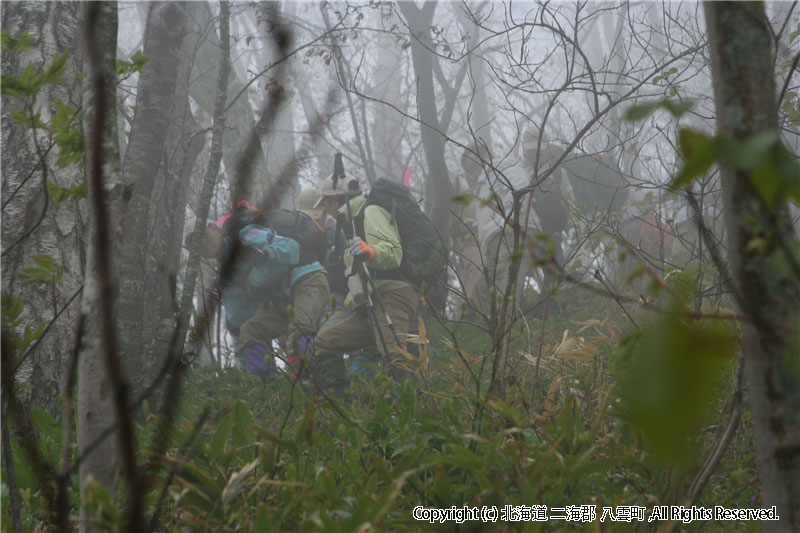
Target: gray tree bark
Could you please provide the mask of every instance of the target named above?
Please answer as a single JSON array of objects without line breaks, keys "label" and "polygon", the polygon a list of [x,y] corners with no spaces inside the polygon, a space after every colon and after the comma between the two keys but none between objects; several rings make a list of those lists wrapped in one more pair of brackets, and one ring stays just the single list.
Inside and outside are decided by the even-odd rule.
[{"label": "gray tree bark", "polygon": [[[214,34],[213,28],[201,27],[194,17],[187,16],[187,31],[182,43],[178,60],[179,70],[176,78],[171,126],[167,136],[164,154],[164,164],[160,169],[154,185],[151,204],[152,214],[148,227],[147,259],[143,300],[148,311],[143,314],[143,339],[154,339],[147,346],[147,380],[152,381],[162,366],[174,339],[178,304],[176,296],[177,275],[179,268],[186,214],[185,208],[196,161],[205,146],[206,137],[191,111],[189,97],[190,83],[195,73],[193,68],[207,34]],[[196,9],[193,4],[185,4],[187,10]],[[204,3],[196,5],[208,9]],[[200,183],[199,175],[194,182]]]},{"label": "gray tree bark", "polygon": [[131,196],[124,224],[124,241],[120,271],[119,324],[120,346],[130,376],[137,377],[136,388],[141,388],[146,377],[151,363],[146,360],[146,347],[143,341],[143,314],[153,302],[144,302],[145,282],[147,278],[149,229],[153,213],[151,200],[156,178],[164,162],[167,135],[174,117],[174,96],[181,55],[181,44],[185,34],[184,4],[178,2],[150,3],[143,54],[149,59],[139,78],[135,114],[122,171]]},{"label": "gray tree bark", "polygon": [[[117,2],[101,2],[97,13],[95,47],[101,63],[96,65],[91,61],[86,62],[84,100],[87,104],[83,119],[84,134],[87,141],[88,179],[96,169],[91,166],[97,148],[101,149],[103,189],[104,198],[96,198],[98,191],[90,187],[90,201],[103,203],[108,216],[103,220],[96,220],[102,214],[92,209],[90,213],[92,222],[87,262],[87,272],[81,310],[85,317],[85,329],[78,364],[78,438],[80,455],[87,454],[80,465],[79,472],[82,501],[86,496],[92,479],[108,490],[112,497],[116,497],[120,468],[117,431],[112,432],[97,444],[99,437],[116,423],[114,395],[115,386],[108,373],[106,353],[112,349],[104,332],[104,321],[110,312],[113,325],[114,305],[118,287],[115,260],[121,247],[122,225],[125,209],[125,186],[120,173],[119,152],[116,133],[115,74],[117,30]],[[80,532],[100,531],[91,521],[86,508],[81,506]],[[99,266],[99,254],[106,254],[111,263],[109,273]],[[108,239],[104,244],[98,235],[98,228],[102,223],[108,230]],[[102,133],[96,121],[99,105],[103,106]],[[98,76],[105,80],[102,94],[97,94],[96,80]],[[101,144],[97,142],[97,135],[102,135]]]},{"label": "gray tree bark", "polygon": [[[15,379],[33,385],[25,399],[54,413],[70,351],[75,341],[74,329],[79,311],[75,296],[80,290],[83,278],[83,216],[86,200],[68,200],[55,205],[43,191],[43,180],[68,188],[83,182],[83,172],[77,163],[65,168],[55,168],[58,147],[48,149],[51,143],[47,133],[39,129],[35,133],[27,126],[11,122],[11,111],[22,108],[22,100],[16,97],[2,96],[2,242],[2,290],[22,300],[25,307],[23,323],[34,328],[41,323],[49,323],[62,312],[38,346],[19,368]],[[71,50],[62,84],[45,86],[40,90],[34,107],[48,123],[56,111],[56,98],[75,109],[81,105],[81,83],[76,74],[81,72],[80,37],[81,5],[72,3],[4,2],[2,6],[3,29],[16,39],[26,30],[33,38],[32,48],[21,52],[3,52],[2,69],[4,74],[19,76],[29,63],[40,68],[48,68],[56,56],[66,50]],[[56,287],[38,286],[19,279],[19,270],[33,265],[32,255],[48,255],[64,268],[61,279]]]},{"label": "gray tree bark", "polygon": [[443,237],[449,236],[449,232],[451,218],[449,206],[454,193],[444,155],[445,131],[441,131],[440,121],[433,81],[433,59],[421,41],[430,42],[430,31],[436,6],[435,2],[426,2],[421,10],[412,2],[400,2],[398,5],[416,39],[412,37],[411,47],[414,69],[417,79],[417,114],[420,122],[422,141],[428,167],[426,198],[426,204],[437,209],[429,209],[431,221]]},{"label": "gray tree bark", "polygon": [[[766,506],[776,506],[781,521],[764,523],[766,529],[777,531],[800,531],[800,377],[798,367],[798,325],[800,321],[800,285],[795,264],[798,244],[793,235],[789,218],[782,208],[769,209],[751,186],[752,173],[722,166],[721,173],[732,275],[743,311],[752,318],[752,322],[742,322],[742,340],[753,422],[756,437],[763,501]],[[775,74],[772,69],[770,32],[762,3],[711,2],[704,5],[707,26],[719,133],[742,141],[762,132],[777,130]],[[761,252],[753,252],[749,244],[759,238],[768,239],[768,246]]]}]

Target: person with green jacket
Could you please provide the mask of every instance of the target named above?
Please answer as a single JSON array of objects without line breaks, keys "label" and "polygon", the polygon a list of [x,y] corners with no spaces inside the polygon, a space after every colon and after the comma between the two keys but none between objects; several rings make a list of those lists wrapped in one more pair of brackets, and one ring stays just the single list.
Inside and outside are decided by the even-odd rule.
[{"label": "person with green jacket", "polygon": [[[405,339],[416,310],[418,296],[415,287],[403,279],[399,272],[403,251],[398,230],[388,210],[376,205],[366,205],[367,197],[360,195],[349,200],[339,211],[345,224],[350,227],[355,226],[355,235],[350,237],[349,248],[345,251],[344,260],[349,272],[348,281],[350,289],[344,302],[348,313],[343,319],[327,327],[323,325],[316,337],[316,352],[311,369],[311,376],[319,387],[337,394],[342,394],[349,384],[343,358],[343,353],[352,353],[365,348],[377,348],[382,357],[382,366],[393,380],[402,381],[415,377],[400,349],[399,343]],[[365,283],[364,272],[358,262],[363,262],[375,285]],[[369,299],[365,291],[371,292]],[[352,276],[362,276],[361,280]]]}]

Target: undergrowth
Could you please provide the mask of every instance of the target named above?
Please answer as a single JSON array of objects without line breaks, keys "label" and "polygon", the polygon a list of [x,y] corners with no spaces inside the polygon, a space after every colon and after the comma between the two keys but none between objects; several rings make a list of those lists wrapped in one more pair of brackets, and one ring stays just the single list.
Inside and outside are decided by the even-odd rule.
[{"label": "undergrowth", "polygon": [[[303,388],[308,386],[282,379],[266,385],[236,369],[197,367],[189,370],[177,416],[164,445],[157,435],[159,416],[146,410],[138,428],[140,464],[147,464],[147,510],[157,531],[482,531],[491,526],[481,521],[431,523],[414,519],[414,507],[434,508],[527,509],[524,521],[497,520],[490,529],[500,531],[657,531],[672,525],[646,519],[655,505],[680,505],[688,487],[725,421],[735,366],[728,361],[715,372],[704,375],[709,408],[694,414],[661,412],[657,400],[632,397],[623,385],[637,373],[637,335],[622,313],[597,295],[585,294],[583,304],[563,306],[569,314],[521,322],[512,330],[511,356],[502,396],[488,394],[488,372],[480,367],[491,351],[486,333],[475,326],[436,323],[432,320],[416,340],[430,347],[429,375],[418,391],[411,382],[402,387],[383,377],[355,381],[346,397],[332,401]],[[759,499],[752,433],[746,413],[742,425],[697,505],[753,508]],[[22,450],[14,443],[15,471],[23,499],[23,529],[30,532],[53,520],[46,500],[48,481],[37,478]],[[654,449],[648,440],[653,429],[637,419],[636,403],[647,402],[661,415],[690,418],[689,433],[670,450]],[[55,465],[60,455],[61,423],[42,411],[34,411],[32,422],[38,432],[45,457]],[[108,531],[120,530],[126,519],[100,487],[89,491],[94,517]],[[675,526],[682,531],[750,531],[754,523],[696,521]],[[534,521],[536,505],[563,509],[573,520]],[[629,516],[634,506],[647,509],[643,522],[600,520],[606,506],[616,515]],[[10,525],[5,469],[3,473],[3,531]],[[79,500],[75,476],[71,494],[75,514]],[[590,505],[595,507],[595,521],[581,521]],[[669,327],[696,327],[684,322]],[[656,358],[648,364],[664,365]]]}]

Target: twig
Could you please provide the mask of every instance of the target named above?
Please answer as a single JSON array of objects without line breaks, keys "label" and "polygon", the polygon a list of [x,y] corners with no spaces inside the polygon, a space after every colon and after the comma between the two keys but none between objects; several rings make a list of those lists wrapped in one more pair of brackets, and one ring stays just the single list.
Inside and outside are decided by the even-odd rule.
[{"label": "twig", "polygon": [[[86,314],[80,313],[76,330],[75,344],[71,353],[64,389],[64,406],[62,412],[62,434],[60,471],[68,469],[71,452],[71,444],[73,413],[73,392],[76,383],[78,359],[82,346]],[[67,532],[71,530],[71,525],[69,515],[69,507],[70,503],[68,492],[70,477],[61,475],[58,481],[58,487],[56,503],[59,531]]]},{"label": "twig", "polygon": [[47,325],[42,333],[18,360],[15,366],[3,375],[2,383],[3,387],[10,386],[9,380],[11,380],[16,371],[29,355],[37,348],[41,341],[46,335],[61,315],[81,293],[83,289],[83,283],[77,290],[64,306],[56,314]]},{"label": "twig", "polygon": [[4,409],[6,416],[5,423],[2,424],[2,438],[3,458],[5,463],[6,475],[9,491],[9,510],[12,520],[13,527],[12,532],[17,533],[21,531],[20,504],[20,499],[13,460],[9,432],[9,427],[8,410]]}]

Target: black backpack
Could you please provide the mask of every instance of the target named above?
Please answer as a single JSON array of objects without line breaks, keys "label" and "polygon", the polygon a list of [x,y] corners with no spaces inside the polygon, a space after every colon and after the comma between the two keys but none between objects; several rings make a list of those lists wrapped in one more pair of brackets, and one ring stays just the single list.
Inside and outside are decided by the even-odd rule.
[{"label": "black backpack", "polygon": [[269,228],[278,235],[294,239],[300,246],[300,256],[298,265],[304,265],[317,261],[324,265],[327,246],[327,239],[326,235],[311,218],[301,212],[284,209],[277,209],[264,213],[245,207],[241,207],[236,209],[223,226],[223,232],[234,240],[242,228],[250,224],[256,224]]},{"label": "black backpack", "polygon": [[363,215],[368,206],[377,205],[387,210],[391,215],[392,222],[396,222],[403,251],[399,272],[402,278],[419,288],[426,284],[430,289],[446,280],[446,272],[448,251],[447,246],[438,231],[413,197],[408,187],[384,177],[377,180],[372,186],[366,202],[359,215],[363,229]]}]

